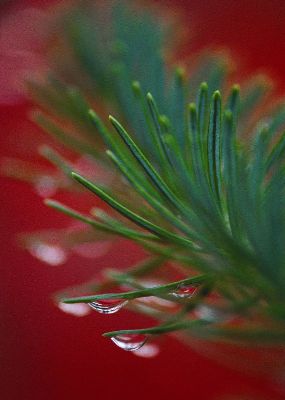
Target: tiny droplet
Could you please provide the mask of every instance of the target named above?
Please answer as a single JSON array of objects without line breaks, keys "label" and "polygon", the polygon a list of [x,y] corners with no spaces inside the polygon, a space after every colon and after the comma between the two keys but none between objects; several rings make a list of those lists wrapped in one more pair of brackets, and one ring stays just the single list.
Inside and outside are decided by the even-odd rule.
[{"label": "tiny droplet", "polygon": [[117,312],[128,303],[128,300],[107,299],[105,300],[96,301],[88,303],[91,308],[102,314],[112,314]]},{"label": "tiny droplet", "polygon": [[191,298],[196,292],[198,288],[198,286],[196,285],[187,285],[181,284],[183,285],[179,285],[175,291],[171,293],[174,296],[181,299],[186,298]]},{"label": "tiny droplet", "polygon": [[119,347],[124,350],[129,351],[136,351],[140,349],[146,342],[147,341],[147,337],[146,335],[138,334],[126,334],[124,335],[120,335],[112,337],[111,340]]}]

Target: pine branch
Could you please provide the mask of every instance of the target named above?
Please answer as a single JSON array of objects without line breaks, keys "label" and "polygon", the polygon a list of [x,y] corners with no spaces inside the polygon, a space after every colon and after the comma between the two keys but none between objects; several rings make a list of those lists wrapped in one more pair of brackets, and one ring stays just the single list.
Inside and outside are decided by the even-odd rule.
[{"label": "pine branch", "polygon": [[[258,77],[242,85],[241,96],[239,86],[235,84],[231,88],[226,78],[227,60],[212,53],[203,58],[195,69],[188,73],[187,69],[167,64],[163,56],[165,45],[169,46],[169,34],[161,22],[148,11],[142,10],[134,15],[130,4],[116,1],[111,7],[112,15],[110,26],[106,26],[104,8],[74,7],[70,14],[61,16],[62,49],[67,49],[63,62],[56,61],[51,76],[44,85],[30,81],[29,87],[32,94],[52,118],[39,114],[36,121],[59,141],[79,154],[87,154],[124,179],[105,188],[74,170],[59,153],[45,148],[44,155],[68,176],[103,200],[121,216],[97,212],[91,218],[53,200],[45,200],[48,205],[105,233],[124,237],[137,242],[149,252],[160,256],[164,267],[167,260],[176,259],[181,263],[182,279],[148,288],[140,284],[141,277],[158,273],[161,262],[151,268],[129,269],[127,282],[137,290],[122,291],[120,285],[126,276],[106,277],[106,282],[117,290],[111,293],[97,293],[62,299],[66,303],[89,303],[100,312],[111,313],[119,310],[127,300],[156,296],[168,299],[178,310],[174,318],[160,313],[161,325],[148,329],[115,331],[104,335],[122,340],[122,335],[156,335],[180,330],[195,335],[230,339],[234,341],[284,343],[285,317],[283,307],[285,288],[285,246],[284,183],[285,119],[284,104],[278,104],[273,111],[259,106],[267,93],[266,84]],[[224,317],[214,317],[206,320],[196,312],[201,304],[219,311]],[[237,316],[244,322],[234,329],[230,322]],[[110,111],[119,117],[103,122]],[[72,134],[62,127],[66,120],[72,128]],[[105,305],[101,301],[117,300],[117,304]],[[217,305],[212,302],[212,294],[219,295]],[[167,275],[161,273],[165,282]]]}]

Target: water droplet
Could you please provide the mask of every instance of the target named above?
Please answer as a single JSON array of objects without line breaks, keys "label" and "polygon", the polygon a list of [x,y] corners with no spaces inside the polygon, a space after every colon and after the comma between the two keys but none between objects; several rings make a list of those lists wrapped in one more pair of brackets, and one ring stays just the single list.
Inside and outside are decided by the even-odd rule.
[{"label": "water droplet", "polygon": [[38,178],[34,185],[34,187],[38,195],[44,198],[53,196],[56,192],[58,188],[58,185],[56,181],[52,176],[44,175]]},{"label": "water droplet", "polygon": [[112,245],[112,242],[108,240],[109,241],[105,240],[105,241],[101,240],[101,241],[92,242],[88,242],[77,244],[76,245],[72,247],[72,250],[78,255],[82,257],[92,259],[101,257],[105,255],[110,249]]},{"label": "water droplet", "polygon": [[181,284],[183,285],[179,285],[177,289],[173,292],[171,294],[176,297],[179,298],[191,298],[196,292],[198,288],[198,286],[196,285],[187,285]]},{"label": "water droplet", "polygon": [[68,314],[70,314],[78,317],[82,317],[88,315],[90,312],[91,311],[87,304],[83,303],[73,304],[68,304],[60,302],[58,304],[58,308],[62,311]]},{"label": "water droplet", "polygon": [[156,357],[159,353],[160,351],[159,347],[155,344],[147,343],[145,343],[143,347],[142,347],[137,350],[133,351],[132,355],[133,354],[140,357],[145,358],[152,358]]},{"label": "water droplet", "polygon": [[108,299],[104,300],[96,301],[88,303],[90,307],[97,311],[98,312],[104,314],[112,314],[117,312],[128,303],[128,300]]},{"label": "water droplet", "polygon": [[40,241],[36,241],[32,243],[28,246],[28,248],[29,252],[36,258],[48,264],[53,266],[57,266],[63,264],[67,261],[67,252],[61,247],[57,245],[46,243]]},{"label": "water droplet", "polygon": [[147,341],[147,337],[146,335],[138,334],[126,334],[124,335],[120,335],[112,337],[111,340],[119,347],[124,350],[129,351],[136,351],[140,349],[146,342]]}]

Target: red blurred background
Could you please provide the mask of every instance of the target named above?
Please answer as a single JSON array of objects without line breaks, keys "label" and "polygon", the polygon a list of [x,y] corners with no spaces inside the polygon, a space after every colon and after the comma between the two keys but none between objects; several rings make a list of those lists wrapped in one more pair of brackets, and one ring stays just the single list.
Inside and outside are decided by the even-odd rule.
[{"label": "red blurred background", "polygon": [[[165,338],[159,343],[161,351],[155,359],[143,359],[118,349],[109,341],[101,337],[102,332],[126,326],[131,327],[150,325],[152,321],[125,311],[113,316],[104,316],[93,313],[83,318],[77,318],[61,312],[55,307],[51,299],[51,294],[59,289],[88,280],[96,268],[128,265],[140,257],[138,250],[133,246],[126,248],[119,242],[108,255],[93,262],[75,256],[62,266],[52,267],[41,263],[19,248],[15,242],[16,232],[63,226],[67,220],[44,206],[41,200],[28,185],[1,177],[1,243],[1,289],[0,294],[1,320],[0,365],[1,371],[0,398],[4,400],[71,399],[81,398],[112,399],[150,398],[165,399],[190,397],[197,400],[232,399],[285,399],[285,385],[251,376],[220,366],[218,360],[208,360],[169,337]],[[195,50],[210,44],[229,47],[234,56],[240,58],[244,71],[267,71],[275,80],[281,94],[285,88],[285,0],[218,0],[163,0],[158,1],[174,12],[176,6],[193,27],[193,45],[189,42],[189,48]],[[6,104],[4,95],[0,101],[1,155],[18,156],[22,150],[22,143],[33,145],[35,136],[39,136],[38,129],[28,120],[27,114],[32,105],[28,101],[18,97],[15,103]],[[29,4],[38,7],[50,5],[50,1],[7,1],[0,7],[2,27],[8,12],[10,16],[19,5]]]}]

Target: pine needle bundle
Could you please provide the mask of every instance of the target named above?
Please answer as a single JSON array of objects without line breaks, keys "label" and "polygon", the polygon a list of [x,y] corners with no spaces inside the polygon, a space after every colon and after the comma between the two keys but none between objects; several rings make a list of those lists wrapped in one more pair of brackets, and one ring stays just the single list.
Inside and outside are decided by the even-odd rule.
[{"label": "pine needle bundle", "polygon": [[[137,350],[146,340],[170,332],[203,339],[228,341],[237,343],[283,345],[285,341],[285,210],[284,205],[285,173],[284,164],[285,142],[285,104],[269,96],[267,81],[257,76],[239,85],[230,83],[228,76],[230,61],[221,53],[209,52],[184,63],[183,67],[175,59],[172,38],[175,34],[175,24],[169,27],[153,12],[119,1],[108,6],[84,4],[58,15],[58,34],[51,72],[44,82],[28,81],[29,92],[42,108],[35,115],[36,122],[62,146],[54,148],[45,145],[39,150],[58,170],[62,185],[72,190],[82,188],[103,200],[108,206],[103,209],[93,208],[88,215],[55,200],[45,199],[47,205],[87,225],[89,233],[70,238],[64,233],[56,237],[69,243],[83,243],[120,236],[136,243],[145,249],[146,259],[123,271],[106,269],[102,282],[82,284],[80,296],[59,295],[59,302],[66,304],[86,303],[101,313],[109,314],[128,307],[155,317],[157,324],[149,328],[121,330],[103,333],[125,350]],[[65,155],[65,148],[71,149],[73,154],[87,157],[113,176],[111,183],[98,181],[81,173]]]}]

